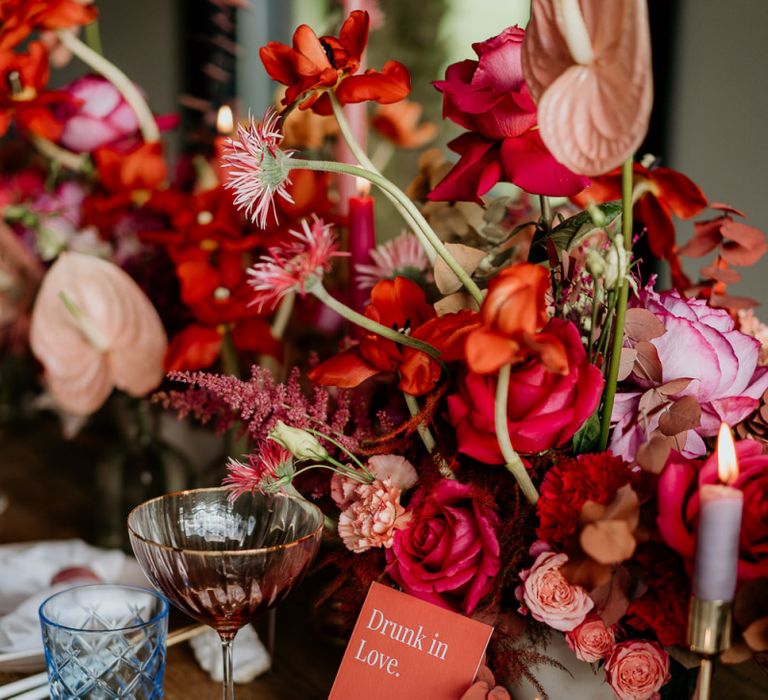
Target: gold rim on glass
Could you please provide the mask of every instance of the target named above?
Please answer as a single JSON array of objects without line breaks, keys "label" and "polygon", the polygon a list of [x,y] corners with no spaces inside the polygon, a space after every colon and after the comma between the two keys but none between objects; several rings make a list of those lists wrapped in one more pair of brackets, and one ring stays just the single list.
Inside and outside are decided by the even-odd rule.
[{"label": "gold rim on glass", "polygon": [[130,511],[127,518],[127,527],[130,534],[147,545],[179,553],[185,552],[192,554],[205,556],[240,555],[254,555],[267,553],[290,548],[315,537],[324,527],[324,515],[318,506],[305,499],[283,493],[268,494],[269,496],[282,498],[305,503],[320,514],[320,523],[318,527],[307,534],[286,544],[260,548],[250,549],[222,550],[204,550],[170,546],[147,538],[137,533],[131,525],[131,520],[134,514],[141,509],[153,503],[163,500],[195,493],[216,492],[226,492],[230,490],[222,487],[209,487],[205,488],[183,490],[162,495],[149,500],[137,506]]}]

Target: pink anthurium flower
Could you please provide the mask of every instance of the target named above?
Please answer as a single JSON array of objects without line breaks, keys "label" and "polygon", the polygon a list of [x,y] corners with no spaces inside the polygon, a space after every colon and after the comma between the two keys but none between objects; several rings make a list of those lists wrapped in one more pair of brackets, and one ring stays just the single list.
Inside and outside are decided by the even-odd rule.
[{"label": "pink anthurium flower", "polygon": [[142,396],[156,387],[163,378],[163,361],[167,346],[167,338],[158,314],[138,285],[118,266],[96,257],[65,251],[45,276],[32,313],[30,340],[33,352],[44,367],[49,390],[58,404],[66,411],[79,415],[86,415],[94,412],[103,404],[115,386],[133,396]]},{"label": "pink anthurium flower", "polygon": [[618,166],[635,152],[646,134],[653,100],[650,37],[646,0],[533,0],[531,20],[524,40],[522,61],[527,85],[538,106],[538,121],[543,142],[560,163],[575,172],[591,176],[603,174]]}]

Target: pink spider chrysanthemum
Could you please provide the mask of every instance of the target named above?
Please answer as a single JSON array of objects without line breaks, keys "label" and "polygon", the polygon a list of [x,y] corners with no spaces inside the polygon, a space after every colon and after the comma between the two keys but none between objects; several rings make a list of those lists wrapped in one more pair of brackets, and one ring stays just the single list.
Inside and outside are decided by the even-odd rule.
[{"label": "pink spider chrysanthemum", "polygon": [[238,125],[237,138],[227,141],[223,163],[229,174],[224,186],[235,193],[234,206],[244,210],[247,217],[262,228],[266,227],[270,211],[277,222],[275,198],[279,197],[292,205],[293,199],[285,186],[291,183],[289,176],[291,168],[290,161],[293,151],[280,149],[283,136],[280,125],[280,117],[274,109],[269,108],[260,122],[252,119],[247,126]]},{"label": "pink spider chrysanthemum", "polygon": [[287,472],[292,468],[292,456],[290,452],[273,441],[265,441],[252,453],[248,455],[248,463],[246,464],[233,458],[229,459],[227,466],[227,475],[222,482],[225,487],[231,490],[230,500],[236,500],[241,494],[258,492],[265,493],[278,490],[288,476]]},{"label": "pink spider chrysanthemum", "polygon": [[306,219],[301,222],[302,230],[290,230],[292,238],[279,245],[271,248],[247,271],[251,278],[249,282],[255,292],[253,303],[262,308],[276,305],[285,295],[292,291],[297,291],[304,294],[310,285],[320,280],[329,267],[331,258],[349,255],[338,250],[336,237],[329,224],[324,223],[321,219],[314,217],[310,224]]},{"label": "pink spider chrysanthemum", "polygon": [[412,278],[424,277],[430,266],[429,259],[418,239],[413,233],[404,232],[392,240],[378,246],[369,252],[374,264],[359,264],[355,265],[356,277],[356,282],[359,289],[371,289],[381,280],[392,279],[397,276]]}]

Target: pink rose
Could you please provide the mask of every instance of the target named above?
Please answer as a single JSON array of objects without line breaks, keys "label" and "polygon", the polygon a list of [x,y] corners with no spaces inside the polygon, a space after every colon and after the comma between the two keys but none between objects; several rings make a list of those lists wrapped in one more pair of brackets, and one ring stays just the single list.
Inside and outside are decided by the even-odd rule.
[{"label": "pink rose", "polygon": [[[548,371],[539,361],[532,361],[513,369],[510,376],[508,407],[508,426],[513,446],[522,454],[537,453],[563,444],[572,437],[597,407],[603,389],[603,379],[600,370],[589,362],[577,329],[573,323],[553,318],[545,327],[545,331],[556,335],[563,344],[567,355],[569,371],[564,375]],[[459,451],[484,463],[501,464],[503,460],[497,441],[494,420],[496,374],[482,375],[469,372],[460,383],[459,393],[447,397],[451,423],[456,429]]]},{"label": "pink rose", "polygon": [[589,183],[588,179],[575,174],[556,161],[542,141],[537,124],[536,107],[525,84],[521,60],[521,51],[525,30],[513,25],[487,41],[472,44],[479,60],[466,60],[450,65],[446,71],[445,80],[435,82],[435,87],[443,93],[443,114],[469,131],[451,142],[450,147],[461,156],[459,162],[430,195],[430,199],[445,200],[471,200],[483,195],[500,180],[510,181],[530,193],[564,196],[576,194]]},{"label": "pink rose", "polygon": [[350,503],[340,515],[338,525],[338,532],[346,547],[357,554],[372,548],[379,547],[390,548],[392,544],[395,531],[399,528],[405,527],[410,517],[400,502],[400,489],[392,484],[388,477],[384,481],[376,479],[370,484],[359,483],[354,490]]},{"label": "pink rose", "polygon": [[67,85],[63,90],[70,95],[77,106],[74,111],[68,111],[59,115],[60,120],[64,122],[64,130],[60,139],[62,145],[75,152],[91,152],[100,147],[110,145],[135,135],[138,129],[138,123],[135,113],[118,91],[107,79],[93,75],[86,75]]},{"label": "pink rose", "polygon": [[[662,472],[658,488],[658,526],[665,543],[692,564],[695,552],[696,540],[695,536],[700,504],[699,490],[702,485],[718,483],[717,466],[717,456],[713,455],[705,462],[701,460],[689,460],[673,452]],[[768,576],[768,553],[765,546],[768,541],[768,519],[766,515],[766,494],[768,490],[768,455],[764,454],[760,443],[748,439],[736,442],[739,471],[738,479],[731,485],[744,493],[744,504],[740,538],[739,579],[745,581]]]},{"label": "pink rose", "polygon": [[669,656],[656,642],[631,640],[616,645],[605,664],[606,679],[618,700],[655,700],[660,697],[657,691],[670,679],[669,666]]},{"label": "pink rose", "polygon": [[387,552],[387,572],[407,593],[444,607],[458,606],[470,615],[483,597],[489,593],[500,568],[500,549],[495,529],[498,521],[496,513],[488,506],[474,499],[470,486],[451,480],[441,480],[429,490],[423,489],[411,503],[412,519],[408,527],[395,533],[393,545]]},{"label": "pink rose", "polygon": [[559,570],[568,560],[568,555],[561,553],[541,552],[531,568],[521,572],[522,588],[522,599],[525,606],[534,618],[560,631],[567,632],[573,630],[582,623],[594,605],[586,590],[581,587],[570,584]]},{"label": "pink rose", "polygon": [[611,651],[615,642],[615,636],[613,630],[605,625],[602,619],[596,614],[590,614],[579,626],[565,634],[565,638],[568,645],[574,652],[579,660],[589,663],[595,663],[606,657]]},{"label": "pink rose", "polygon": [[[697,457],[706,453],[706,447],[702,437],[715,436],[722,421],[734,426],[752,413],[759,405],[759,400],[768,387],[768,367],[757,367],[761,346],[759,341],[735,329],[735,321],[726,310],[709,307],[705,300],[681,298],[677,292],[656,293],[645,289],[641,294],[640,303],[664,324],[664,332],[649,341],[657,353],[660,365],[660,380],[650,380],[646,371],[631,372],[617,396],[612,415],[615,425],[610,446],[613,453],[631,462],[650,434],[659,428],[659,422],[669,405],[684,397],[693,397],[702,410],[699,425],[685,433],[681,453],[687,457]],[[654,402],[664,401],[647,415],[641,410],[641,399],[657,386],[681,379],[691,379],[687,385],[676,393],[663,397],[656,394],[650,397]]]}]

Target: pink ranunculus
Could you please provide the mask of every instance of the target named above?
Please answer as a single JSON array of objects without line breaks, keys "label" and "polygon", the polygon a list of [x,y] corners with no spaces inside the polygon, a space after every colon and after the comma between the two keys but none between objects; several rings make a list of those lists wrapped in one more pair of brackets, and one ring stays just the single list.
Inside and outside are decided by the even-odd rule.
[{"label": "pink ranunculus", "polygon": [[472,44],[479,60],[465,60],[448,66],[444,80],[435,82],[435,86],[444,94],[443,114],[469,131],[452,142],[449,146],[461,156],[460,161],[428,197],[435,200],[476,200],[501,180],[511,182],[532,193],[559,196],[570,196],[580,191],[589,183],[588,179],[573,173],[556,161],[543,143],[537,125],[536,108],[525,84],[521,60],[521,51],[525,30],[513,25],[488,41]]},{"label": "pink ranunculus", "polygon": [[680,379],[691,379],[684,389],[668,397],[669,404],[686,396],[692,396],[701,408],[700,426],[688,431],[681,454],[687,457],[697,457],[705,454],[706,448],[702,438],[716,435],[722,421],[734,426],[752,413],[759,405],[759,400],[768,387],[768,367],[758,367],[760,342],[736,329],[734,320],[726,310],[709,307],[705,300],[683,298],[675,291],[659,294],[646,288],[641,294],[639,305],[649,310],[664,324],[665,333],[648,341],[655,347],[661,366],[661,382],[649,380],[646,372],[634,372],[630,374],[616,398],[612,416],[614,427],[610,449],[628,461],[634,461],[638,449],[658,427],[663,411],[657,411],[646,418],[640,409],[642,396],[654,387]]},{"label": "pink ranunculus", "polygon": [[[569,365],[567,374],[560,374],[546,370],[540,361],[531,361],[511,370],[508,409],[508,425],[513,446],[523,454],[535,453],[562,445],[572,437],[597,407],[603,389],[603,380],[600,370],[589,362],[577,329],[573,323],[553,318],[543,330],[556,336],[563,343]],[[496,374],[482,375],[468,372],[461,382],[459,392],[448,397],[450,422],[456,429],[459,451],[479,461],[491,464],[501,464],[503,460],[497,441],[494,420]]]},{"label": "pink ranunculus", "polygon": [[412,519],[408,527],[395,533],[393,547],[387,551],[387,572],[407,593],[444,607],[459,607],[467,614],[471,614],[484,596],[488,594],[501,567],[500,548],[496,533],[498,518],[492,508],[473,498],[470,486],[453,480],[441,480],[430,489],[421,491],[411,503]]},{"label": "pink ranunculus", "polygon": [[670,679],[669,666],[669,655],[657,643],[639,640],[631,640],[616,645],[605,663],[605,672],[607,681],[618,700],[656,700],[660,697],[658,690]]},{"label": "pink ranunculus", "polygon": [[60,141],[63,146],[75,152],[91,152],[102,146],[113,146],[122,141],[136,135],[139,127],[135,113],[112,83],[100,76],[86,75],[74,81],[62,89],[73,98],[73,103],[78,105],[73,111],[67,110],[58,116],[65,125]]},{"label": "pink ranunculus", "polygon": [[595,663],[605,658],[611,651],[615,642],[615,636],[613,630],[605,624],[597,614],[590,614],[579,626],[565,634],[565,638],[568,645],[574,652],[579,660],[589,663]]},{"label": "pink ranunculus", "polygon": [[400,503],[401,490],[391,483],[391,478],[383,480],[376,479],[370,484],[358,484],[354,491],[350,504],[340,514],[337,530],[346,547],[357,554],[375,547],[391,548],[395,531],[405,527],[411,516]]},{"label": "pink ranunculus", "polygon": [[559,631],[568,632],[579,626],[594,607],[594,603],[584,588],[569,583],[559,569],[569,560],[567,554],[545,551],[538,555],[532,567],[521,572],[522,588],[522,603],[535,619]]},{"label": "pink ranunculus", "polygon": [[[713,455],[707,460],[690,460],[673,451],[660,477],[658,492],[658,526],[665,543],[676,551],[692,565],[695,552],[696,540],[695,536],[700,504],[699,488],[705,484],[714,484],[719,482],[717,471],[717,456]],[[743,492],[744,503],[740,539],[739,580],[744,581],[768,577],[768,519],[766,515],[766,494],[768,490],[768,455],[764,454],[760,443],[750,440],[741,440],[736,443],[739,471],[739,476],[732,485]]]}]

